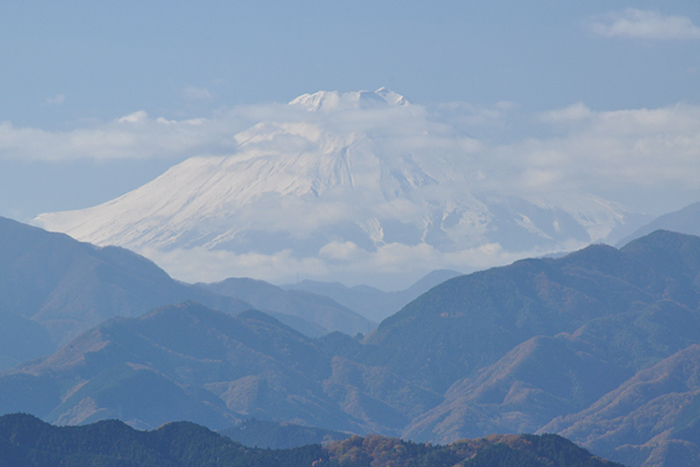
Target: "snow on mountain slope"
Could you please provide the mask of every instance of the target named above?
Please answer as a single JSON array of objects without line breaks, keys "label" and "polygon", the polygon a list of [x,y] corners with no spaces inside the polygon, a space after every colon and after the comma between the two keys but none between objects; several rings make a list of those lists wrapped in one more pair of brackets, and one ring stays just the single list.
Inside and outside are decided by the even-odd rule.
[{"label": "snow on mountain slope", "polygon": [[35,222],[49,230],[60,231],[87,242],[125,246],[152,258],[177,278],[193,281],[211,281],[233,276],[250,276],[273,281],[289,281],[300,273],[306,278],[330,279],[390,286],[389,274],[408,282],[436,268],[473,269],[507,262],[522,256],[575,248],[604,238],[626,221],[627,211],[617,204],[579,192],[538,194],[495,191],[493,180],[499,178],[499,168],[477,159],[481,144],[430,118],[425,108],[410,104],[404,97],[383,88],[375,92],[321,92],[299,96],[278,119],[268,119],[236,135],[237,152],[225,157],[193,157],[175,166],[151,182],[112,201],[88,209],[39,215]]}]

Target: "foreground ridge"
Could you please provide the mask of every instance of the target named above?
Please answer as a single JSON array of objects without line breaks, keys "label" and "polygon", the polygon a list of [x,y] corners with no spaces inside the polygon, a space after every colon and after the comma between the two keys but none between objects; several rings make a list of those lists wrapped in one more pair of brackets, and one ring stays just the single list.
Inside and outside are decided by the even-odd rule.
[{"label": "foreground ridge", "polygon": [[614,467],[622,465],[596,457],[562,437],[555,435],[494,435],[474,440],[464,440],[445,446],[414,443],[378,435],[354,436],[346,440],[331,443],[324,447],[316,444],[290,449],[271,450],[246,447],[206,428],[190,422],[175,422],[166,424],[153,431],[138,431],[118,420],[108,420],[76,427],[56,427],[28,414],[11,414],[0,417],[0,465],[18,467],[46,467],[58,465],[70,465],[74,467],[93,465],[125,465],[137,467],[217,466],[344,467],[389,465],[397,467],[408,466],[452,466],[458,464],[468,467],[526,466],[531,467]]}]

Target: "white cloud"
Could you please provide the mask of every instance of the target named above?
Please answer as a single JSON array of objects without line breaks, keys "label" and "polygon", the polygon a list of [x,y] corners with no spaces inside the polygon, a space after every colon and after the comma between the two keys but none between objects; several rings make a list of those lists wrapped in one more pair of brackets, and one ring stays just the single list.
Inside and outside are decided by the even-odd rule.
[{"label": "white cloud", "polygon": [[[512,140],[511,128],[524,120],[521,115],[509,117],[515,104],[501,103],[489,108],[450,103],[432,112],[419,105],[350,110],[333,114],[310,113],[295,106],[272,104],[239,107],[198,119],[176,120],[150,116],[143,109],[109,122],[67,131],[52,131],[27,127],[15,127],[9,122],[0,122],[0,157],[52,161],[84,159],[167,158],[179,160],[190,156],[233,153],[239,145],[234,136],[258,122],[288,122],[307,136],[321,128],[340,135],[367,132],[383,153],[435,159],[435,164],[447,164],[455,183],[468,183],[476,190],[560,190],[565,186],[591,191],[611,183],[624,188],[677,185],[692,188],[700,186],[700,107],[683,103],[655,109],[634,109],[598,112],[580,102],[567,107],[530,116],[527,138]],[[502,127],[495,127],[491,140],[480,140],[463,136],[471,128],[481,127],[488,119],[501,122]],[[278,144],[282,150],[295,142],[286,137],[269,143],[271,148]],[[450,122],[459,119],[460,114],[472,123],[461,122],[459,132]]]},{"label": "white cloud", "polygon": [[[655,109],[633,109],[599,112],[580,102],[562,109],[556,109],[526,118],[521,115],[509,116],[515,104],[501,103],[488,109],[461,104],[449,104],[432,111],[418,105],[396,107],[349,110],[335,114],[319,114],[283,104],[270,104],[238,107],[228,111],[214,113],[207,118],[176,120],[150,116],[141,110],[109,122],[67,131],[52,131],[27,127],[15,127],[9,122],[0,122],[0,157],[30,160],[49,160],[155,158],[172,158],[178,161],[190,156],[234,153],[239,145],[234,136],[258,122],[288,122],[305,134],[322,128],[340,135],[366,131],[384,154],[434,159],[436,164],[447,164],[454,183],[468,183],[472,190],[536,191],[560,190],[564,187],[592,191],[610,184],[626,189],[675,185],[694,189],[700,185],[700,107],[683,103]],[[466,137],[470,128],[482,127],[484,120],[500,121],[488,141]],[[512,128],[526,120],[528,138],[512,139]],[[295,143],[287,137],[269,143],[271,148],[281,144],[280,151]],[[461,114],[472,123],[460,122],[458,131],[452,124]]]},{"label": "white cloud", "polygon": [[582,102],[580,102],[562,109],[556,109],[541,113],[540,118],[543,122],[552,123],[556,123],[569,122],[581,120],[591,117],[593,114],[589,108]]},{"label": "white cloud", "polygon": [[438,105],[438,109],[442,115],[450,117],[451,122],[456,120],[471,126],[486,125],[490,126],[497,125],[502,125],[509,116],[520,107],[517,103],[510,101],[500,101],[491,106],[475,105],[464,102],[452,102]]},{"label": "white cloud", "polygon": [[[461,104],[449,104],[432,111],[418,105],[350,110],[333,114],[310,113],[295,106],[272,104],[239,107],[198,119],[176,120],[150,116],[141,110],[109,122],[67,131],[52,131],[27,127],[15,127],[9,122],[0,122],[0,157],[52,161],[83,159],[169,158],[179,160],[190,156],[233,153],[239,145],[234,136],[258,122],[287,122],[305,134],[322,128],[340,135],[366,131],[384,154],[433,159],[432,166],[447,165],[455,183],[469,183],[473,190],[560,190],[565,186],[591,191],[611,183],[626,189],[675,185],[692,188],[700,186],[700,107],[683,103],[655,109],[633,109],[599,112],[580,102],[562,109],[556,109],[529,117],[528,137],[513,140],[510,129],[526,120],[520,115],[509,117],[515,104],[500,103],[488,109]],[[489,140],[480,140],[463,136],[471,128],[481,127],[487,119],[501,122]],[[269,143],[272,150],[277,144],[283,150],[295,142],[286,137]],[[471,123],[461,123],[458,131],[451,123],[464,114]]]},{"label": "white cloud", "polygon": [[614,186],[628,190],[637,190],[651,187],[660,188],[673,186],[700,190],[700,107],[681,103],[663,108],[595,112],[580,103],[564,109],[552,111],[540,116],[541,122],[565,126],[564,135],[548,138],[533,138],[492,149],[492,158],[502,164],[511,164],[514,183],[524,189],[555,190],[572,187],[589,191],[601,190]]},{"label": "white cloud", "polygon": [[[341,138],[352,138],[356,132],[366,132],[386,160],[430,160],[426,167],[451,175],[433,189],[449,189],[452,183],[475,193],[491,190],[528,197],[549,195],[561,203],[561,193],[602,192],[612,186],[631,192],[652,188],[681,187],[700,189],[700,107],[682,103],[661,108],[597,111],[582,102],[528,117],[529,137],[513,140],[508,129],[522,122],[522,115],[510,116],[516,105],[504,103],[487,108],[456,104],[445,106],[434,113],[418,105],[396,108],[352,109],[337,113],[313,113],[291,106],[276,104],[241,107],[200,119],[174,120],[150,116],[142,110],[107,123],[66,132],[14,127],[9,123],[0,123],[0,156],[50,160],[163,157],[178,157],[233,152],[249,138],[267,138],[256,147],[273,154],[288,151],[291,144],[303,150],[322,128]],[[435,268],[477,269],[548,251],[508,252],[496,243],[478,246],[477,241],[461,244],[455,251],[443,252],[427,244],[402,245],[383,238],[377,229],[376,249],[371,252],[344,238],[313,251],[293,254],[287,250],[271,254],[237,254],[229,251],[198,248],[189,250],[141,251],[179,279],[212,281],[243,275],[278,282],[292,281],[297,276],[322,280],[340,280],[351,283],[393,283],[399,288]],[[369,195],[357,189],[356,200],[342,191],[332,208],[322,205],[308,213],[292,202],[257,204],[250,213],[243,208],[237,212],[244,224],[254,218],[260,205],[268,215],[255,227],[266,232],[284,228],[300,239],[331,218],[340,221],[363,204],[360,197]],[[403,222],[416,217],[418,204],[399,199],[380,206],[372,217],[385,211]],[[470,126],[482,127],[486,121],[498,121],[502,138],[489,141],[464,137]],[[458,131],[450,123],[462,113],[474,118]],[[269,131],[251,131],[235,136],[257,122],[265,122]],[[361,177],[377,176],[372,170],[355,174],[355,183],[362,184]],[[300,178],[292,172],[281,179],[291,186]],[[566,244],[560,250],[569,250],[583,245]],[[365,152],[357,150],[354,157],[364,157]],[[341,142],[321,138],[331,145]],[[304,212],[304,222],[299,222],[299,212]],[[572,199],[571,205],[581,205],[580,200]],[[441,117],[440,111],[449,112],[449,117]],[[591,217],[583,211],[579,218]],[[325,194],[331,200],[336,192]],[[431,196],[429,185],[424,192]]]},{"label": "white cloud", "polygon": [[232,136],[252,124],[245,114],[245,108],[240,111],[219,115],[214,118],[204,119],[170,120],[160,117],[153,119],[144,111],[137,111],[110,122],[77,128],[69,131],[52,131],[29,127],[16,127],[10,122],[0,122],[0,157],[11,159],[61,161],[84,159],[96,160],[115,159],[171,158],[180,160],[184,157],[206,154],[233,153],[237,145]]},{"label": "white cloud", "polygon": [[139,249],[135,251],[151,259],[175,278],[187,282],[216,282],[231,277],[251,277],[279,284],[295,282],[297,277],[323,281],[340,281],[346,285],[367,284],[378,286],[386,290],[398,290],[404,288],[435,269],[448,268],[466,273],[491,267],[509,264],[519,259],[542,256],[551,252],[570,251],[585,247],[586,243],[570,241],[551,249],[536,249],[518,252],[507,251],[497,243],[489,243],[474,247],[450,252],[442,252],[424,243],[412,246],[395,243],[384,245],[373,252],[361,250],[342,261],[323,256],[298,258],[287,250],[268,255],[257,253],[238,254],[224,250],[209,250],[202,247],[164,251],[152,249]]},{"label": "white cloud", "polygon": [[335,241],[327,244],[320,249],[319,254],[322,257],[338,260],[348,260],[357,259],[362,254],[362,250],[354,243],[350,241],[344,242],[339,242]]},{"label": "white cloud", "polygon": [[[378,248],[375,252],[359,251],[341,261],[326,256],[297,258],[288,250],[268,255],[256,253],[237,254],[226,250],[209,250],[205,248],[177,249],[166,251],[143,249],[137,251],[155,262],[175,278],[188,282],[215,282],[230,277],[251,277],[280,284],[295,282],[297,277],[326,281],[341,281],[347,285],[364,284],[380,285],[387,290],[401,289],[433,270],[440,268],[449,268],[464,272],[468,272],[496,265],[504,265],[525,257],[540,256],[549,251],[537,250],[515,253],[506,251],[497,244],[486,244],[474,248],[444,253],[427,244],[420,244],[413,246],[392,243]],[[586,246],[582,244],[563,244],[561,248],[572,249]],[[343,244],[335,244],[332,248],[343,248]]]},{"label": "white cloud", "polygon": [[658,12],[629,8],[621,12],[611,13],[597,20],[592,20],[588,25],[592,33],[605,37],[619,37],[638,38],[656,40],[700,40],[700,28],[694,25],[690,18],[683,16],[666,16]]},{"label": "white cloud", "polygon": [[166,251],[143,249],[137,252],[151,259],[168,271],[175,278],[192,282],[204,281],[211,282],[222,280],[229,277],[238,277],[242,276],[275,281],[291,281],[298,274],[308,277],[312,275],[316,277],[328,272],[325,263],[320,258],[295,258],[288,249],[271,255],[255,253],[237,254],[224,250],[210,250],[200,247],[191,249],[178,249]]},{"label": "white cloud", "polygon": [[60,105],[64,103],[65,101],[65,95],[63,94],[58,94],[58,95],[51,97],[47,98],[44,102],[45,105]]},{"label": "white cloud", "polygon": [[[259,122],[287,122],[291,125],[301,125],[308,129],[319,125],[335,133],[370,132],[395,151],[413,151],[424,152],[447,151],[463,153],[476,152],[482,147],[476,139],[456,135],[452,126],[433,120],[423,106],[353,109],[332,115],[311,113],[297,106],[274,103],[239,107],[226,111],[217,111],[207,118],[176,120],[150,115],[142,109],[109,122],[82,127],[69,131],[52,131],[28,127],[16,127],[10,122],[0,122],[0,157],[33,160],[116,159],[139,158],[171,158],[180,160],[184,157],[217,154],[231,154],[238,146],[235,135]],[[289,140],[269,144],[292,144]]]},{"label": "white cloud", "polygon": [[148,113],[142,110],[140,111],[134,112],[130,114],[120,118],[117,121],[120,123],[135,123],[144,122],[148,117]]}]

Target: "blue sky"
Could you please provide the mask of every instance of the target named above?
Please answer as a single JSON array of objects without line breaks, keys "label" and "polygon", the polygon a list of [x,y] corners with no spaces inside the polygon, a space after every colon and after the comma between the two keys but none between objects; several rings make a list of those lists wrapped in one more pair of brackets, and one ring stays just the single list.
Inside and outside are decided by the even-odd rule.
[{"label": "blue sky", "polygon": [[[219,138],[174,151],[143,130],[132,144],[99,154],[83,141],[110,134],[119,118],[142,111],[152,119],[183,120],[204,118],[219,125],[213,132],[220,136],[241,130],[251,118],[251,106],[272,102],[286,102],[301,94],[322,89],[348,91],[385,86],[430,109],[438,109],[459,128],[461,110],[467,117],[507,108],[513,109],[499,126],[465,124],[461,130],[476,137],[518,148],[531,136],[551,145],[561,140],[590,137],[614,111],[675,108],[680,102],[683,132],[675,140],[694,141],[698,134],[695,110],[700,101],[700,1],[547,1],[341,2],[337,1],[259,2],[134,2],[58,2],[9,0],[0,6],[0,141],[0,214],[26,221],[41,212],[87,207],[111,199],[152,179],[172,165],[192,155],[227,150]],[[621,187],[591,186],[591,191],[657,214],[697,200],[700,186],[671,174],[661,182],[629,183]],[[542,125],[542,115],[566,108],[590,118],[584,131],[569,117]],[[688,174],[698,153],[690,144],[675,172]],[[71,140],[59,152],[56,148],[59,139]]]}]

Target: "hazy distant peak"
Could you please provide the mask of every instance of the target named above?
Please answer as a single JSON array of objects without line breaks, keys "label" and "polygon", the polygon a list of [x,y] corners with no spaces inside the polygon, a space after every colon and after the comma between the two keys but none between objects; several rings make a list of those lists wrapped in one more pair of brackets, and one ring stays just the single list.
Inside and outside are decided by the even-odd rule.
[{"label": "hazy distant peak", "polygon": [[327,112],[345,109],[360,108],[370,108],[390,106],[403,106],[411,104],[405,97],[386,88],[382,87],[375,91],[365,91],[347,92],[343,93],[336,91],[320,91],[313,94],[304,94],[296,98],[288,104],[300,107],[312,112],[316,112],[320,111]]}]

